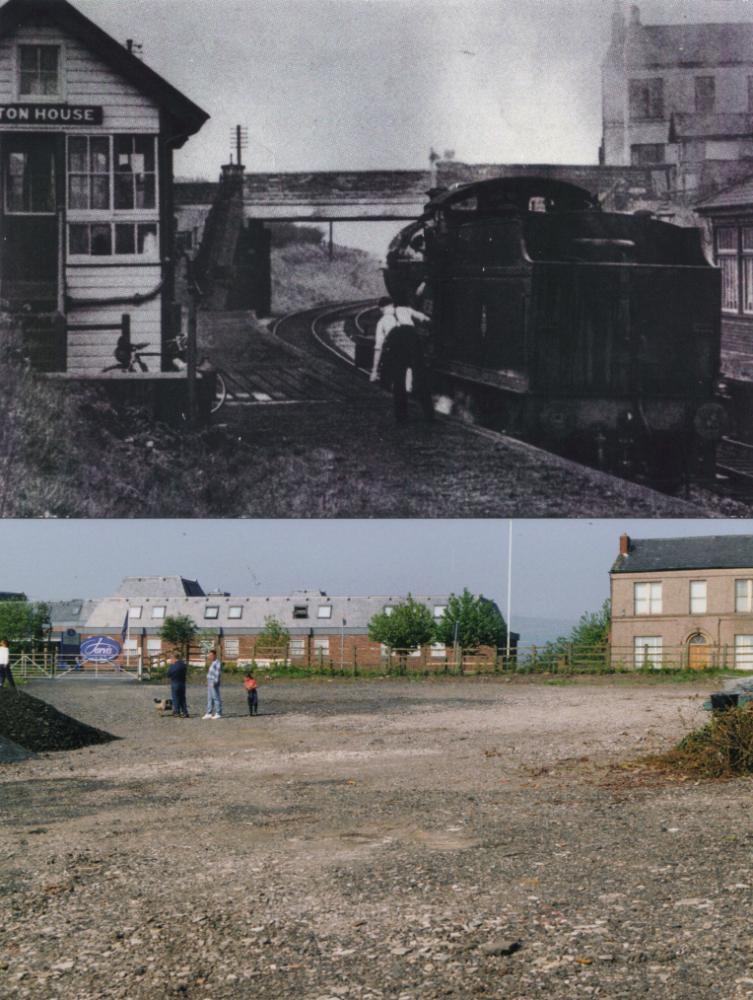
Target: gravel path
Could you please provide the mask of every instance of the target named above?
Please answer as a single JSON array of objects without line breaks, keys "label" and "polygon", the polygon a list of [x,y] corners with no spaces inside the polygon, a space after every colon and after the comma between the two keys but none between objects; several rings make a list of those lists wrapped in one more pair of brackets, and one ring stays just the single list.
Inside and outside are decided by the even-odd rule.
[{"label": "gravel path", "polygon": [[[753,896],[751,782],[703,783],[669,781],[625,764],[644,752],[666,747],[705,718],[700,703],[710,688],[621,682],[564,686],[499,681],[262,683],[259,718],[247,718],[239,684],[225,685],[227,719],[217,720],[159,718],[151,701],[161,690],[131,682],[70,679],[31,685],[29,690],[83,721],[124,738],[111,744],[0,765],[0,797],[4,847],[0,868],[0,994],[9,1000],[188,997],[197,1000],[331,1000],[609,997],[693,998],[753,996],[753,946],[748,915]],[[203,710],[202,689],[190,689],[189,706]]]}]

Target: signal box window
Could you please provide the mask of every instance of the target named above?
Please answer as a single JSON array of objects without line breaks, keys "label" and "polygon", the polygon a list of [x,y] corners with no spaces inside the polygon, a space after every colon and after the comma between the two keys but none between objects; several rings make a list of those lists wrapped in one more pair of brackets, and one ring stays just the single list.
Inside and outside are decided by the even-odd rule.
[{"label": "signal box window", "polygon": [[155,619],[164,619],[166,610],[166,606],[153,606],[151,617]]},{"label": "signal box window", "polygon": [[305,639],[301,638],[294,638],[289,641],[289,657],[301,657],[305,655]]},{"label": "signal box window", "polygon": [[664,115],[663,94],[663,78],[654,78],[650,79],[634,79],[629,82],[629,96],[630,118],[636,120],[662,119]]},{"label": "signal box window", "polygon": [[314,638],[313,642],[314,654],[329,655],[329,638]]},{"label": "signal box window", "polygon": [[114,206],[116,210],[139,209],[147,209],[156,207],[156,173],[155,140],[153,136],[125,135],[116,135],[114,139]]},{"label": "signal box window", "polygon": [[205,619],[217,619],[219,615],[219,606],[206,606],[204,614]]},{"label": "signal box window", "polygon": [[141,619],[142,615],[142,606],[131,606],[128,613],[130,619]]},{"label": "signal box window", "polygon": [[71,136],[68,140],[68,209],[95,209],[110,210],[110,139],[106,136]]},{"label": "signal box window", "polygon": [[241,605],[234,606],[230,606],[228,610],[228,619],[239,619],[242,617],[242,613],[243,609]]},{"label": "signal box window", "polygon": [[32,148],[7,150],[5,161],[5,207],[8,214],[50,214],[55,212],[55,171],[54,156],[45,149],[36,149]]},{"label": "signal box window", "polygon": [[18,50],[19,56],[19,96],[58,96],[60,92],[59,70],[60,56],[60,49],[56,46],[44,45],[21,45]]},{"label": "signal box window", "polygon": [[332,616],[332,605],[320,605],[318,608],[318,618],[323,619],[330,619]]}]

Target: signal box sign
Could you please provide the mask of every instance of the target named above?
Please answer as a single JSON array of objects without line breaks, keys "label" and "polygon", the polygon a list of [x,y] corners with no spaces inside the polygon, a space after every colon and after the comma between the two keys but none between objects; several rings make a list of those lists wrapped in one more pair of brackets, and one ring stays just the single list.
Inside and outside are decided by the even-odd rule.
[{"label": "signal box sign", "polygon": [[100,125],[103,121],[103,108],[99,106],[56,104],[0,104],[0,123],[32,125],[44,127]]}]

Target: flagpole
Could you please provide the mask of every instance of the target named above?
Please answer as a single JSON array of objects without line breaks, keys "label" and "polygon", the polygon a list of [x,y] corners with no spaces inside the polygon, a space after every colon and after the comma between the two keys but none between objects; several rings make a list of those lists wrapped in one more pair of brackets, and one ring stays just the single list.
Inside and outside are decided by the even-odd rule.
[{"label": "flagpole", "polygon": [[509,664],[511,649],[511,596],[512,574],[512,519],[508,519],[508,557],[507,580],[507,619],[506,642],[506,664]]}]

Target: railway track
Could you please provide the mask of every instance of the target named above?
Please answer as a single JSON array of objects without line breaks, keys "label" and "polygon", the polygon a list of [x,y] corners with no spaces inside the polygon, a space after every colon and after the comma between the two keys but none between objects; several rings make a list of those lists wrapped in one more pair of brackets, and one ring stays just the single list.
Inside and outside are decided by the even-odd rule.
[{"label": "railway track", "polygon": [[[369,371],[363,367],[357,367],[354,334],[371,336],[380,314],[374,299],[356,303],[346,303],[311,311],[307,316],[309,335],[322,352],[367,376]],[[724,438],[720,447],[717,475],[713,481],[705,481],[700,488],[713,496],[748,502],[753,498],[753,445],[731,438]],[[474,433],[495,440],[515,440],[490,428],[461,421]],[[665,489],[659,483],[650,487],[669,494],[676,493],[676,487]],[[526,442],[527,447],[548,455],[553,454],[547,450]],[[300,320],[297,328],[298,344],[305,350],[305,340],[300,335]],[[288,318],[293,321],[300,313]],[[451,420],[460,418],[444,417]]]}]

